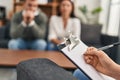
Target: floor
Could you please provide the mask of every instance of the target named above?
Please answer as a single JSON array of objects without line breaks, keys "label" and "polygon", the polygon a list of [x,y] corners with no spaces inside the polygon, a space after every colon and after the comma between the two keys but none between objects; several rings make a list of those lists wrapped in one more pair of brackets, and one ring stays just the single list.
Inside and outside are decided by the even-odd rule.
[{"label": "floor", "polygon": [[16,69],[15,69],[11,68],[13,69],[9,68],[0,68],[0,80],[17,80]]}]

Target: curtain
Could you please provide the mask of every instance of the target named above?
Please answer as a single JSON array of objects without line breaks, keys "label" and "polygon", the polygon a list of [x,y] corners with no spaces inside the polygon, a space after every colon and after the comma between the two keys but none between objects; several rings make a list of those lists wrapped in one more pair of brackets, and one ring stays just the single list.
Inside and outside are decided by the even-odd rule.
[{"label": "curtain", "polygon": [[103,25],[102,29],[102,33],[105,34],[107,33],[108,24],[109,16],[110,8],[110,4],[111,0],[101,0],[100,3],[102,10],[102,11],[99,16],[99,23]]},{"label": "curtain", "polygon": [[119,36],[119,26],[120,22],[119,24],[120,20],[120,0],[115,0],[111,1],[110,7],[110,11],[109,20],[108,27],[107,34],[113,36]]},{"label": "curtain", "polygon": [[[110,44],[115,42],[120,41],[120,0],[101,0],[101,6],[103,10],[101,14],[100,13],[99,21],[102,25],[103,24],[102,32],[105,36],[104,39],[105,37],[104,42],[105,40],[106,44]],[[115,61],[120,64],[120,47],[115,47],[110,49],[109,48],[109,53],[111,58]]]},{"label": "curtain", "polygon": [[118,36],[119,30],[120,14],[119,16],[120,12],[120,0],[101,0],[101,6],[103,10],[100,15],[99,20],[100,23],[104,25],[103,26],[102,33],[105,34],[112,36]]}]

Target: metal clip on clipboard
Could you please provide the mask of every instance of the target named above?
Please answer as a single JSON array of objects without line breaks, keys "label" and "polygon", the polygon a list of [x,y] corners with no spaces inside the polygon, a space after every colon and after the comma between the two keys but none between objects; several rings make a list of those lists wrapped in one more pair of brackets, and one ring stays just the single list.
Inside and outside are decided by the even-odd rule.
[{"label": "metal clip on clipboard", "polygon": [[68,50],[70,51],[76,47],[80,42],[79,38],[71,33],[70,31],[68,37],[63,38],[65,39],[65,42],[58,46],[61,50],[63,48],[67,46],[68,46]]}]

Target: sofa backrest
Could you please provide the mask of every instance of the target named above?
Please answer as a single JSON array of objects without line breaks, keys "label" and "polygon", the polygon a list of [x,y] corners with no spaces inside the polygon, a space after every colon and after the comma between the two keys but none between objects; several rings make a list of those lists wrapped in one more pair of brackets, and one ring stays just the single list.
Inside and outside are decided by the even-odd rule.
[{"label": "sofa backrest", "polygon": [[101,33],[102,25],[91,25],[85,24],[81,24],[81,40],[88,45],[92,45],[101,44]]},{"label": "sofa backrest", "polygon": [[0,39],[3,39],[5,36],[5,27],[3,26],[1,27],[0,28]]}]

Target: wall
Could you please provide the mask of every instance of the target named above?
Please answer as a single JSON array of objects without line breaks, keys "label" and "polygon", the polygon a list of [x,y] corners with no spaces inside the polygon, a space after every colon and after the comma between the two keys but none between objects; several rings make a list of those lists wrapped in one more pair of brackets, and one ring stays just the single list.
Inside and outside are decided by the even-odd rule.
[{"label": "wall", "polygon": [[[75,4],[75,12],[76,16],[80,18],[85,24],[87,21],[83,13],[82,14],[78,8],[81,6],[82,6],[86,5],[89,11],[94,10],[92,9],[96,9],[95,8],[100,6],[100,0],[74,0]],[[98,21],[98,17],[96,17],[97,19]]]},{"label": "wall", "polygon": [[88,9],[91,10],[99,6],[100,6],[100,0],[73,0],[78,2],[76,3],[80,6],[87,5]]},{"label": "wall", "polygon": [[[91,10],[100,5],[100,0],[73,0],[78,2],[76,3],[80,6],[87,5],[89,10]],[[7,13],[13,9],[13,0],[0,0],[0,4],[1,6],[5,6],[7,11]]]},{"label": "wall", "polygon": [[13,8],[13,0],[0,0],[0,6],[5,6],[6,8],[7,15]]}]

